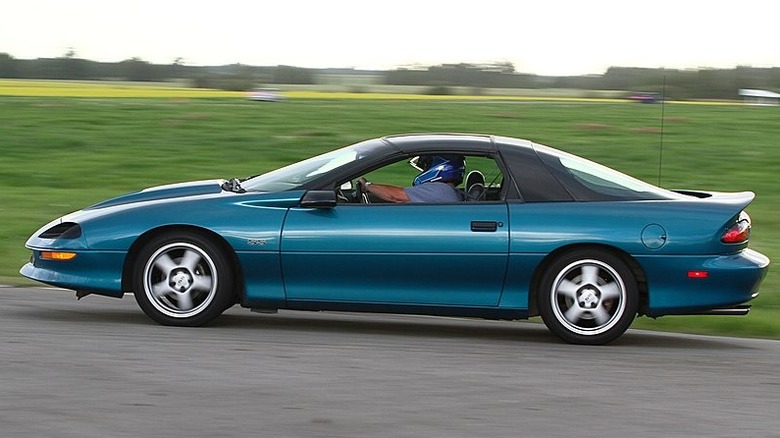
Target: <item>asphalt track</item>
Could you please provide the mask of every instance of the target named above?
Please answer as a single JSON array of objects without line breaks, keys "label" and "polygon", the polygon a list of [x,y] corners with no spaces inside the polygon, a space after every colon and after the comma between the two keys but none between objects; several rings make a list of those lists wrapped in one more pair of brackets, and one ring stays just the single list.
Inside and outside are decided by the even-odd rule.
[{"label": "asphalt track", "polygon": [[210,327],[189,329],[158,326],[146,318],[130,295],[121,300],[91,296],[77,302],[72,291],[0,287],[0,437],[534,437],[780,437],[780,342],[630,331],[610,346],[589,347],[563,344],[538,324],[421,317],[294,312],[265,315],[234,307]]}]

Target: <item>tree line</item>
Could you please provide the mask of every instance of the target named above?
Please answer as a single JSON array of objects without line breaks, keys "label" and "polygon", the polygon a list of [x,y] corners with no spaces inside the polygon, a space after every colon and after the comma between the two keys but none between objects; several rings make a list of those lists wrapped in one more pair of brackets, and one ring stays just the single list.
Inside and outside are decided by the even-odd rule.
[{"label": "tree line", "polygon": [[545,76],[516,72],[512,63],[470,64],[466,63],[395,69],[386,71],[362,71],[350,69],[312,69],[290,66],[254,66],[239,64],[220,66],[191,66],[178,59],[169,64],[154,64],[136,57],[118,62],[98,62],[80,58],[72,51],[56,58],[17,59],[6,53],[0,53],[0,78],[86,80],[117,80],[151,82],[184,80],[194,87],[242,91],[259,85],[276,84],[317,84],[321,76],[327,74],[375,76],[378,84],[424,86],[432,94],[452,94],[455,87],[469,87],[475,94],[486,88],[522,88],[526,89],[563,88],[590,90],[619,90],[629,92],[655,92],[676,99],[736,99],[740,88],[780,90],[780,68],[758,68],[742,66],[731,69],[712,69],[706,68],[691,70],[622,67],[611,67],[602,75],[566,76]]},{"label": "tree line", "polygon": [[739,99],[739,89],[748,88],[780,91],[780,68],[758,68],[742,66],[731,69],[713,69],[705,68],[690,70],[653,68],[611,67],[602,75],[565,76],[547,76],[519,73],[509,68],[500,69],[493,66],[467,64],[435,65],[424,69],[399,69],[385,72],[385,83],[397,85],[436,85],[443,87],[465,86],[476,88],[523,88],[530,89],[553,88],[562,88],[588,90],[610,90],[632,92],[650,92],[676,99]]}]

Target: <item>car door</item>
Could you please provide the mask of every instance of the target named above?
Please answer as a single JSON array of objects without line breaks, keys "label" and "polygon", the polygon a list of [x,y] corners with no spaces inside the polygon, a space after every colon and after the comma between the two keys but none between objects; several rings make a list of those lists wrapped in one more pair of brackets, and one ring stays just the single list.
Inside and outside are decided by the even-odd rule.
[{"label": "car door", "polygon": [[292,208],[287,215],[281,237],[281,261],[288,301],[312,301],[378,304],[478,306],[496,306],[503,288],[508,256],[509,235],[507,204],[503,202],[448,204],[373,204],[367,205],[341,204],[332,208]]}]

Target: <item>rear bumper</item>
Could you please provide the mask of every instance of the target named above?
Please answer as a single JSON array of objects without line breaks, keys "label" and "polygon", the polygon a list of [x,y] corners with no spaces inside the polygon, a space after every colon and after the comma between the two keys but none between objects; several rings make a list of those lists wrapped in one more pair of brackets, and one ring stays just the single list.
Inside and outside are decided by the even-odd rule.
[{"label": "rear bumper", "polygon": [[[646,314],[652,317],[667,315],[700,314],[746,314],[740,306],[758,296],[759,287],[767,273],[770,261],[766,256],[751,249],[746,249],[734,254],[719,256],[669,256],[637,258],[646,274],[649,293]],[[707,272],[706,277],[689,278],[690,271]]]}]

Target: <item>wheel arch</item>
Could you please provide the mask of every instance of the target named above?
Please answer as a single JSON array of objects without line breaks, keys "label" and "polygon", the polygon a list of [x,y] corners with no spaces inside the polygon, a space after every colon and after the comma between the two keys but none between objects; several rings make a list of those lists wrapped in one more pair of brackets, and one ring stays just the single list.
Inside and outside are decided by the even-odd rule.
[{"label": "wheel arch", "polygon": [[145,232],[136,239],[128,250],[123,267],[122,278],[122,290],[126,292],[133,292],[133,282],[132,278],[134,267],[139,253],[146,244],[156,237],[163,234],[180,234],[193,233],[205,238],[216,244],[225,255],[229,258],[232,272],[234,276],[234,284],[236,296],[244,291],[244,281],[241,266],[235,251],[223,237],[211,230],[205,228],[189,225],[168,225],[152,229]]},{"label": "wheel arch", "polygon": [[649,295],[645,272],[639,263],[628,253],[616,247],[609,245],[590,243],[583,243],[579,244],[573,244],[561,247],[548,254],[539,264],[533,274],[529,291],[529,316],[539,316],[538,303],[539,289],[542,277],[553,261],[562,254],[575,250],[592,249],[607,251],[621,259],[630,268],[636,279],[639,298],[638,314],[643,315],[646,313]]}]

